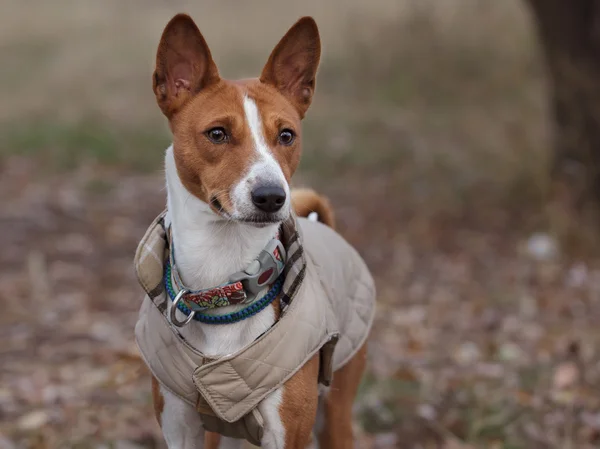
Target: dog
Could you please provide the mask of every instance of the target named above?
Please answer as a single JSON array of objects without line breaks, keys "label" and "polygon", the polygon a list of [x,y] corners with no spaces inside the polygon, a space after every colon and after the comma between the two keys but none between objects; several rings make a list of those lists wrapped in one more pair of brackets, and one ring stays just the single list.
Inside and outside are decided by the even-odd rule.
[{"label": "dog", "polygon": [[374,314],[374,283],[362,259],[334,230],[334,215],[327,199],[308,189],[291,190],[290,181],[299,164],[302,140],[301,121],[312,101],[321,49],[318,27],[311,17],[300,18],[277,44],[258,79],[227,81],[220,76],[204,37],[190,16],[179,13],[166,25],[158,47],[152,87],[159,107],[168,120],[174,139],[165,156],[167,208],[153,223],[139,245],[135,261],[138,278],[146,293],[136,328],[136,341],[152,375],[152,391],[156,416],[169,449],[240,448],[244,439],[268,449],[301,449],[310,444],[313,428],[320,448],[343,449],[353,447],[352,406],[366,363],[366,341]]}]

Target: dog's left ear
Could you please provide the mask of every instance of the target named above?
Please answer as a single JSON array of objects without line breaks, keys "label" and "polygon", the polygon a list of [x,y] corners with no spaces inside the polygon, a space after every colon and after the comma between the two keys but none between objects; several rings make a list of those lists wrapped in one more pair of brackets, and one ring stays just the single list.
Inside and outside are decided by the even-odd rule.
[{"label": "dog's left ear", "polygon": [[302,118],[310,105],[315,88],[315,80],[321,52],[320,38],[317,26],[312,17],[303,17],[295,23],[280,41],[272,52],[260,76],[260,81],[274,86],[292,102]]}]

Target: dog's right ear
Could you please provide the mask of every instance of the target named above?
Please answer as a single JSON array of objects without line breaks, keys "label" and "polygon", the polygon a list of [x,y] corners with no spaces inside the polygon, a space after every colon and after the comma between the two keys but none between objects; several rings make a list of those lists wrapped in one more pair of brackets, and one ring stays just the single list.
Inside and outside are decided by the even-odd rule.
[{"label": "dog's right ear", "polygon": [[178,14],[172,18],[165,28],[158,47],[155,71],[153,75],[153,88],[159,106],[164,114],[169,118],[182,108],[185,103],[203,88],[219,81],[220,77],[217,69],[205,40],[193,20],[187,14]]},{"label": "dog's right ear", "polygon": [[293,25],[280,41],[272,52],[266,64],[260,77],[261,82],[273,85],[285,96],[289,99],[296,108],[302,119],[311,102],[315,89],[316,74],[319,63],[321,51],[321,44],[317,25],[312,17],[307,16],[300,19]]}]

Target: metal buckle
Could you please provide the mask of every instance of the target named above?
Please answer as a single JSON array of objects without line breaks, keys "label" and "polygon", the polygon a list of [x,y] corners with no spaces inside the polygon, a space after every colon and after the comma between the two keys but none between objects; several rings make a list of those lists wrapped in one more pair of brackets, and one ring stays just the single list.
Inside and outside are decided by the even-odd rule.
[{"label": "metal buckle", "polygon": [[[276,280],[283,270],[286,257],[286,251],[281,242],[277,239],[272,239],[246,270],[235,273],[230,277],[229,282],[242,282],[247,297],[244,303],[248,303],[254,300],[259,293],[269,284]],[[276,259],[274,253],[275,249],[278,249],[282,260],[281,262]],[[264,279],[259,283],[259,279],[270,270],[272,270],[268,278]]]},{"label": "metal buckle", "polygon": [[181,289],[171,304],[169,312],[169,320],[171,324],[179,328],[186,326],[193,318],[196,312],[190,310],[190,313],[184,321],[179,321],[176,317],[176,311],[178,310],[177,306],[179,302],[185,294],[189,293],[189,291],[185,289]]}]

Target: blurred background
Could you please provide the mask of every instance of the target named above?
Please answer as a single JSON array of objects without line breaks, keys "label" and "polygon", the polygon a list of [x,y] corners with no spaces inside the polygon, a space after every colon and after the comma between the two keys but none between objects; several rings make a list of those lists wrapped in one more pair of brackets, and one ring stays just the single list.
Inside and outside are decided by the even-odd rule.
[{"label": "blurred background", "polygon": [[370,344],[369,367],[355,407],[357,448],[521,449],[598,447],[600,443],[600,367],[598,356],[600,305],[600,271],[592,190],[594,182],[598,97],[597,1],[517,0],[304,0],[300,2],[261,1],[105,0],[1,0],[0,11],[0,448],[142,449],[164,447],[152,410],[149,379],[133,343],[133,329],[142,295],[131,268],[134,250],[147,226],[166,204],[161,163],[170,135],[150,89],[155,50],[165,23],[177,12],[190,12],[206,37],[222,75],[229,78],[258,75],[273,46],[300,15],[313,15],[320,26],[324,48],[315,99],[304,125],[305,149],[296,185],[313,187],[332,198],[342,234],[360,250],[377,278],[379,309]]}]

